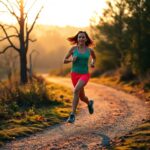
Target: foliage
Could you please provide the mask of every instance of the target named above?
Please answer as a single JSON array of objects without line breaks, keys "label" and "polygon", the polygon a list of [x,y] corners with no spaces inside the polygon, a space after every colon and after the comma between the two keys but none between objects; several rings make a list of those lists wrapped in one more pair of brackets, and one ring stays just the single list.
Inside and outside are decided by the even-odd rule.
[{"label": "foliage", "polygon": [[[136,0],[138,1],[130,0],[116,0],[112,2],[107,0],[108,8],[104,12],[102,17],[100,17],[99,22],[95,27],[93,27],[95,31],[96,47],[95,47],[97,51],[100,55],[100,59],[99,68],[103,70],[103,69],[108,70],[116,68],[120,68],[121,70],[127,70],[130,69],[131,73],[130,75],[141,76],[145,75],[149,71],[150,65],[150,58],[149,60],[150,53],[149,48],[150,50],[150,45],[149,41],[150,37],[150,1],[146,0]],[[126,71],[121,72],[124,73],[126,73]]]},{"label": "foliage", "polygon": [[146,72],[150,67],[150,62],[149,58],[150,54],[149,48],[150,50],[150,45],[149,41],[150,37],[150,1],[146,0],[139,0],[135,1],[131,0],[127,0],[127,2],[129,5],[129,10],[131,14],[131,18],[130,16],[128,17],[126,22],[127,22],[129,34],[131,40],[130,44],[130,48],[132,52],[132,63],[135,68],[137,72],[137,73],[142,74]]},{"label": "foliage", "polygon": [[65,76],[69,74],[71,69],[70,66],[66,66],[68,67],[63,67],[59,69],[54,69],[49,72],[49,75],[52,76]]},{"label": "foliage", "polygon": [[15,138],[28,135],[35,132],[40,131],[44,128],[60,122],[68,116],[70,109],[71,102],[72,96],[72,91],[62,86],[57,85],[52,83],[42,83],[34,82],[31,84],[24,85],[20,85],[16,84],[17,85],[13,86],[10,85],[5,82],[1,82],[0,87],[1,85],[0,92],[0,142],[1,144],[6,141],[15,139]]},{"label": "foliage", "polygon": [[[108,9],[105,10],[102,19],[101,17],[99,23],[96,27],[95,30],[97,31],[95,35],[96,41],[97,39],[96,49],[100,54],[101,62],[102,66],[106,67],[106,70],[120,67],[124,62],[125,57],[124,54],[127,50],[128,49],[128,45],[129,39],[127,38],[126,31],[126,27],[124,23],[126,11],[126,4],[124,0],[122,1],[116,1],[112,4],[111,2],[108,2]],[[111,65],[109,69],[106,64],[110,64]]]},{"label": "foliage", "polygon": [[120,89],[126,92],[134,95],[145,101],[147,102],[145,103],[149,103],[150,101],[150,81],[149,76],[144,78],[141,82],[139,79],[138,79],[134,77],[129,77],[133,79],[132,80],[126,79],[124,80],[126,81],[120,81],[120,71],[118,70],[119,71],[113,70],[110,71],[108,71],[102,74],[99,78],[95,78],[91,79],[91,81],[102,84],[115,88],[120,90]]},{"label": "foliage", "polygon": [[[150,80],[148,77],[141,82],[143,83],[141,83],[136,79],[126,82],[121,82],[119,81],[119,77],[118,73],[120,72],[113,71],[111,72],[109,71],[107,72],[98,78],[93,78],[91,81],[113,87],[114,88],[125,91],[126,92],[135,95],[145,102],[145,105],[146,103],[148,107],[150,103]],[[143,123],[127,134],[121,137],[117,137],[111,141],[110,145],[107,147],[104,146],[103,148],[105,149],[118,150],[128,150],[137,149],[144,150],[148,150],[150,146],[150,120],[146,121],[143,122],[145,123]]]},{"label": "foliage", "polygon": [[141,125],[140,125],[135,129],[128,134],[122,137],[115,139],[112,145],[112,149],[118,150],[131,149],[139,149],[148,150],[150,146],[150,142],[149,144],[150,138],[150,121],[148,121],[146,122]]}]

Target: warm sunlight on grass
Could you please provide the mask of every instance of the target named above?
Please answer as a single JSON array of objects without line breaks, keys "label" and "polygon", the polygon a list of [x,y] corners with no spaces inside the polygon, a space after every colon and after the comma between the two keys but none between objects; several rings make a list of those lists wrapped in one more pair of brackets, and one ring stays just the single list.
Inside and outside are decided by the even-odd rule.
[{"label": "warm sunlight on grass", "polygon": [[141,99],[146,100],[147,104],[148,103],[150,102],[150,93],[149,80],[147,79],[145,79],[146,81],[142,83],[135,83],[137,82],[133,80],[128,82],[120,82],[119,79],[119,75],[117,74],[115,75],[106,75],[106,76],[104,75],[100,77],[96,78],[92,78],[91,81],[97,83],[103,84],[114,88],[120,90],[122,90],[128,93],[135,95]]},{"label": "warm sunlight on grass", "polygon": [[[118,150],[122,150],[139,149],[148,150],[150,146],[150,142],[149,144],[150,138],[150,121],[146,121],[146,122],[140,125],[135,129],[128,134],[122,137],[118,137],[113,140],[110,146],[110,149]],[[117,89],[120,90],[122,90],[128,93],[133,94],[139,97],[140,99],[145,101],[145,103],[149,104],[150,100],[150,91],[148,79],[145,79],[142,84],[137,84],[136,81],[133,80],[128,82],[119,82],[119,75],[117,74],[113,75],[113,74],[109,75],[105,75],[98,78],[94,78],[90,80],[93,82],[103,84]]]},{"label": "warm sunlight on grass", "polygon": [[[70,110],[72,95],[72,90],[59,85],[51,83],[46,83],[46,85],[45,86],[40,83],[40,87],[39,86],[38,84],[34,83],[34,86],[29,84],[29,85],[18,87],[20,98],[22,97],[21,102],[17,98],[11,100],[12,102],[7,103],[7,99],[5,100],[4,101],[5,95],[3,95],[3,103],[1,100],[0,106],[1,110],[0,111],[0,116],[3,116],[0,121],[0,145],[2,145],[4,141],[12,140],[18,137],[26,136],[32,133],[43,130],[43,129],[52,125],[57,124],[61,122],[68,117]],[[36,93],[40,93],[40,90],[42,94],[45,90],[47,93],[47,97],[46,99],[46,94],[43,98],[41,93],[36,98]],[[14,96],[17,94],[15,90],[14,91]],[[12,97],[11,96],[9,95],[11,99]],[[37,89],[39,88],[43,88],[41,89]]]},{"label": "warm sunlight on grass", "polygon": [[148,121],[139,126],[128,134],[123,137],[121,137],[117,139],[115,139],[113,147],[113,149],[118,150],[139,149],[148,150],[150,146],[150,142],[149,144],[150,138],[150,121]]}]

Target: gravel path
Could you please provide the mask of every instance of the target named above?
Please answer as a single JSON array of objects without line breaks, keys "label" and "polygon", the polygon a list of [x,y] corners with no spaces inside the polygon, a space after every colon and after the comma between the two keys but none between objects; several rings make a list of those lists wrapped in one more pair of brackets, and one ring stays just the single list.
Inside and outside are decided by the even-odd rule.
[{"label": "gravel path", "polygon": [[[76,116],[76,120],[74,124],[62,123],[64,124],[54,126],[40,133],[35,134],[29,137],[16,140],[9,143],[4,146],[0,150],[100,150],[102,146],[106,146],[110,144],[111,140],[117,136],[121,136],[127,133],[133,129],[145,119],[148,118],[149,110],[145,103],[139,99],[135,97],[125,93],[106,86],[94,83],[89,82],[85,89],[88,97],[94,99],[94,104],[95,112],[93,115],[89,115],[88,110],[85,104],[81,102],[78,104],[82,107],[80,113]],[[47,78],[48,81],[53,81],[53,82],[62,84],[69,87],[72,87],[70,79],[64,78]]]}]

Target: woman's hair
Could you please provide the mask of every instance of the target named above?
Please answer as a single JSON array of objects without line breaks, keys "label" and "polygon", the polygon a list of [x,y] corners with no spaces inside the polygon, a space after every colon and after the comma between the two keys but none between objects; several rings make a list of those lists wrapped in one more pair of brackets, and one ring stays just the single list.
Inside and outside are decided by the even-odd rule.
[{"label": "woman's hair", "polygon": [[93,42],[85,31],[79,31],[76,35],[68,38],[67,40],[71,42],[71,44],[77,44],[78,42],[78,36],[80,33],[84,33],[86,37],[87,41],[85,43],[86,46],[89,46],[93,44]]}]

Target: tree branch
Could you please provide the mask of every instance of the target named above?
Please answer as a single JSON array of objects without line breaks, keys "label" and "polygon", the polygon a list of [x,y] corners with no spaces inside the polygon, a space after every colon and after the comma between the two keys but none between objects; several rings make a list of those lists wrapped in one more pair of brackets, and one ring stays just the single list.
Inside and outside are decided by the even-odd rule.
[{"label": "tree branch", "polygon": [[[18,3],[16,1],[17,4],[13,3],[13,4],[19,11],[19,5],[17,5]],[[9,2],[10,4],[10,0],[6,0]]]},{"label": "tree branch", "polygon": [[29,41],[33,42],[37,41],[37,39],[29,39]]},{"label": "tree branch", "polygon": [[[37,14],[34,21],[31,26],[29,30],[27,30],[26,36],[26,52],[28,50],[29,40],[29,36],[38,18],[41,11],[42,11],[43,7],[43,5]],[[27,29],[27,25],[26,28]]]},{"label": "tree branch", "polygon": [[16,7],[20,8],[20,0],[16,0],[16,3],[19,5]]},{"label": "tree branch", "polygon": [[0,26],[2,29],[7,39],[11,46],[12,47],[19,52],[19,49],[14,45],[10,39],[10,38],[7,33],[3,25],[0,24]]},{"label": "tree branch", "polygon": [[18,30],[15,26],[11,25],[4,24],[2,25],[7,27],[8,25],[8,29],[11,28],[13,28],[19,36],[19,31]]},{"label": "tree branch", "polygon": [[36,2],[38,0],[34,0],[34,1],[31,5],[29,9],[28,8],[27,12],[25,16],[25,21],[27,17],[29,13],[29,12]]},{"label": "tree branch", "polygon": [[10,45],[5,48],[3,49],[5,50],[0,51],[0,54],[2,54],[6,52],[9,48],[12,48],[12,46]]},{"label": "tree branch", "polygon": [[12,37],[14,37],[18,38],[18,35],[10,35],[10,36],[2,38],[1,40],[0,38],[0,42]]},{"label": "tree branch", "polygon": [[31,26],[31,27],[28,32],[29,35],[32,30],[39,16],[39,15],[43,8],[43,5],[37,14],[34,21]]},{"label": "tree branch", "polygon": [[10,6],[13,11],[14,12],[15,12],[13,7],[12,4],[19,10],[19,4],[18,6],[14,3],[13,3],[8,0],[7,1],[7,2]]},{"label": "tree branch", "polygon": [[[11,10],[8,6],[7,4],[0,0],[0,3],[2,3],[10,13],[11,14],[16,18],[19,23],[19,18],[16,14],[13,9]],[[11,4],[10,7],[12,7]],[[9,3],[10,5],[10,2]]]}]

